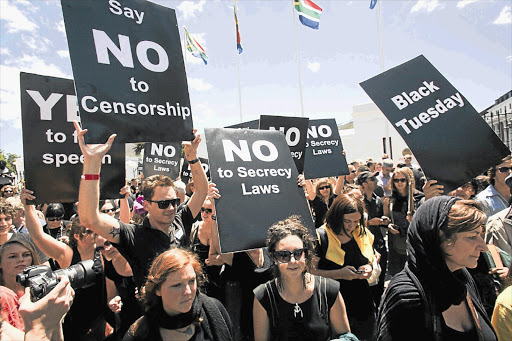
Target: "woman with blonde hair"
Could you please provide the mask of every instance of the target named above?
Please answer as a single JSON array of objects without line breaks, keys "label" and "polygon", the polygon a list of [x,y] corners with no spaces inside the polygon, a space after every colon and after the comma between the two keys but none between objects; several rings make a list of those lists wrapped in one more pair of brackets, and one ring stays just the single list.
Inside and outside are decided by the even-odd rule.
[{"label": "woman with blonde hair", "polygon": [[203,282],[203,272],[197,256],[188,250],[178,248],[166,251],[158,256],[153,262],[149,271],[142,298],[142,305],[146,313],[132,325],[124,337],[122,341],[143,340],[151,341],[156,340],[168,341],[173,340],[200,340],[223,341],[233,340],[233,332],[230,318],[222,304],[217,300],[200,293],[198,288]]}]

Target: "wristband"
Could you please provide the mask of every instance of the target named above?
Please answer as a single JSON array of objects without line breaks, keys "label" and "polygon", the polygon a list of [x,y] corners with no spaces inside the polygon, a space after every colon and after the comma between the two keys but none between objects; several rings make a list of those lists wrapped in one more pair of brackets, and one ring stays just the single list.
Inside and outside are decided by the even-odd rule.
[{"label": "wristband", "polygon": [[98,174],[82,174],[81,177],[82,179],[87,180],[99,180],[100,175]]},{"label": "wristband", "polygon": [[199,158],[196,157],[195,159],[188,161],[190,160],[187,160],[190,165],[194,164],[200,161]]}]

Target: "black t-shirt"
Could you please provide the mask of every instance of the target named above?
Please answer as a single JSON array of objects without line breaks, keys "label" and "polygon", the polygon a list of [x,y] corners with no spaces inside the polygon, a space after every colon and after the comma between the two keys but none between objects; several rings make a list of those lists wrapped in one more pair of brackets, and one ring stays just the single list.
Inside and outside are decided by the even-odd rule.
[{"label": "black t-shirt", "polygon": [[329,200],[327,205],[322,199],[321,199],[317,196],[316,195],[315,199],[309,201],[310,206],[314,213],[315,217],[315,228],[317,228],[323,225],[324,223],[325,214],[326,214],[329,208],[332,204],[332,203],[337,196],[333,195]]},{"label": "black t-shirt", "polygon": [[[374,218],[380,218],[384,215],[383,210],[383,204],[381,199],[374,193],[372,193],[372,197],[370,201],[364,195],[364,202],[366,210],[368,214],[368,221]],[[385,243],[383,235],[381,229],[381,225],[377,225],[371,226],[368,223],[368,228],[374,236],[374,241],[373,246],[380,254],[387,252]]]},{"label": "black t-shirt", "polygon": [[157,256],[170,248],[179,247],[188,247],[193,219],[192,215],[188,206],[186,206],[177,212],[175,218],[170,227],[170,231],[168,235],[161,231],[151,227],[148,216],[146,217],[141,225],[127,224],[120,222],[120,240],[118,244],[114,244],[123,257],[127,260],[132,269],[135,282],[138,288],[143,286],[148,272],[152,262]]},{"label": "black t-shirt", "polygon": [[299,304],[293,304],[284,300],[279,293],[275,280],[270,281],[257,287],[254,291],[255,296],[267,312],[269,318],[271,333],[271,340],[330,340],[332,337],[332,333],[329,319],[329,311],[335,302],[339,292],[339,283],[333,280],[321,277],[315,275],[315,287],[312,296],[304,302]]}]

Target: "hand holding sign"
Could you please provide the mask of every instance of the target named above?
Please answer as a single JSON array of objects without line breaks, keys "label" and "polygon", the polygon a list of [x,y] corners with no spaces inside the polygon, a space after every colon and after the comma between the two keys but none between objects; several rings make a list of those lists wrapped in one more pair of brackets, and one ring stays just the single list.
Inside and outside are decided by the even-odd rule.
[{"label": "hand holding sign", "polygon": [[73,121],[77,133],[79,145],[83,155],[86,160],[88,159],[95,160],[93,159],[99,160],[100,165],[103,157],[110,149],[117,134],[112,134],[109,138],[105,144],[85,144],[84,136],[88,129],[82,129],[77,121]]}]

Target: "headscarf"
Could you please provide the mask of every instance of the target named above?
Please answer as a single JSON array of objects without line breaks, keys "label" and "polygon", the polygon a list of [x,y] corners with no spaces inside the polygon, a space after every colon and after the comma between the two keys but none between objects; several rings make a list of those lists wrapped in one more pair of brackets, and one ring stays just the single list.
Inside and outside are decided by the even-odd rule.
[{"label": "headscarf", "polygon": [[460,199],[455,197],[443,196],[439,196],[430,199],[417,209],[409,228],[407,242],[407,264],[409,268],[416,276],[422,284],[425,290],[431,292],[441,312],[445,311],[452,305],[458,305],[466,298],[466,277],[461,269],[451,273],[446,263],[444,252],[441,247],[440,230],[448,224],[448,214],[454,203]]}]

